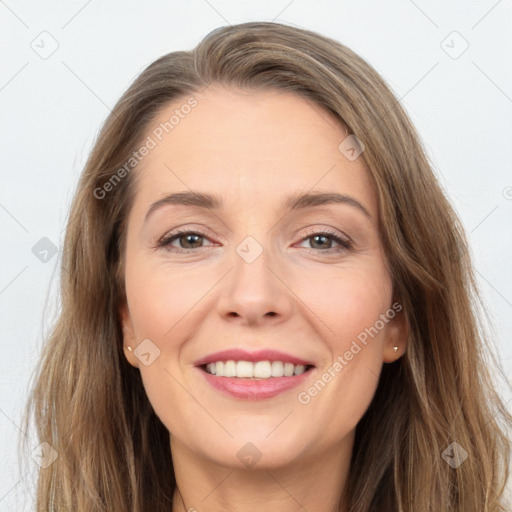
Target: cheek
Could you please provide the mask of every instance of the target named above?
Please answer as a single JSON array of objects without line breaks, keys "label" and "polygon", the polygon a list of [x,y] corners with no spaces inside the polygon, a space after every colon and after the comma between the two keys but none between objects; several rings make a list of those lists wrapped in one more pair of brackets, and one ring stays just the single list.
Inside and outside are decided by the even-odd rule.
[{"label": "cheek", "polygon": [[352,282],[348,281],[341,289],[339,302],[335,308],[331,308],[329,317],[332,322],[335,334],[332,348],[338,354],[344,353],[356,345],[366,349],[359,352],[354,348],[353,352],[358,352],[358,359],[364,359],[370,356],[370,352],[380,356],[385,330],[385,326],[380,319],[390,306],[391,294],[382,283],[370,282]]},{"label": "cheek", "polygon": [[[131,316],[137,343],[145,339],[151,340],[160,350],[158,357],[150,366],[138,365],[146,394],[156,414],[171,434],[185,437],[191,433],[183,429],[183,417],[197,417],[202,412],[194,400],[190,399],[180,366],[182,346],[186,346],[186,341],[192,337],[201,320],[195,316],[200,310],[198,302],[213,285],[206,282],[204,273],[176,271],[160,267],[152,267],[142,260],[133,259],[131,266],[127,265],[126,278],[126,289]],[[193,430],[195,426],[186,421],[186,429]]]},{"label": "cheek", "polygon": [[[310,413],[319,418],[328,413],[324,420],[330,425],[327,429],[335,437],[339,431],[347,432],[355,426],[364,413],[371,401],[375,392],[383,362],[382,353],[388,323],[381,318],[391,319],[385,316],[391,305],[392,293],[392,284],[384,266],[376,265],[372,267],[353,267],[330,273],[329,277],[309,280],[309,288],[304,281],[302,290],[297,293],[302,297],[307,297],[306,302],[319,317],[315,321],[317,329],[321,333],[328,355],[322,362],[318,372],[317,379],[310,388],[299,390],[298,401]],[[327,435],[326,442],[330,439]]]},{"label": "cheek", "polygon": [[[352,341],[359,339],[362,343],[368,334],[367,330],[372,328],[378,321],[379,333],[371,338],[377,340],[383,339],[384,328],[379,320],[381,315],[385,313],[391,305],[392,293],[392,287],[391,280],[384,266],[379,262],[374,260],[371,265],[353,265],[335,269],[327,269],[323,274],[318,272],[314,276],[304,272],[296,283],[297,294],[315,315],[317,319],[310,315],[311,321],[315,322],[333,357],[343,353],[350,348]],[[376,341],[375,346],[380,345]]]},{"label": "cheek", "polygon": [[169,269],[162,266],[153,268],[141,260],[140,262],[134,261],[131,267],[127,266],[126,281],[126,289],[130,311],[137,337],[141,339],[148,338],[154,340],[158,344],[168,343],[177,338],[172,333],[179,332],[185,324],[190,326],[190,320],[198,303],[208,290],[213,287],[215,280],[209,279],[203,272]]}]

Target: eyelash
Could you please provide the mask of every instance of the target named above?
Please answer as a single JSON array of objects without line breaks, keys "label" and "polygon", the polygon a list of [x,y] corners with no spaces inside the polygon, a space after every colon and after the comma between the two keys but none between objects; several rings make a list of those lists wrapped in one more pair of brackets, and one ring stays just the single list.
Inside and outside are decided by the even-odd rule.
[{"label": "eyelash", "polygon": [[[170,246],[171,243],[185,235],[196,235],[203,238],[208,238],[206,235],[200,232],[185,229],[177,231],[171,235],[165,236],[158,241],[158,247],[177,253],[194,253],[203,247],[188,249],[184,249]],[[338,253],[352,249],[352,243],[350,240],[339,237],[335,232],[327,230],[317,232],[313,232],[302,238],[300,242],[304,242],[308,239],[318,235],[325,236],[332,239],[332,240],[337,243],[342,247],[334,248],[330,248],[326,250],[311,248],[311,250],[329,254]]]}]

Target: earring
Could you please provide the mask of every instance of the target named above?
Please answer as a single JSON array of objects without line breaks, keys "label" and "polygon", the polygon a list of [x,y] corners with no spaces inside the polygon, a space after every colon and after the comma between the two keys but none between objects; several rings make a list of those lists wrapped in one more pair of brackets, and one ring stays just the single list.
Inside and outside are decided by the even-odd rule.
[{"label": "earring", "polygon": [[398,347],[396,346],[395,347],[394,345],[393,350],[395,353],[398,351]]},{"label": "earring", "polygon": [[127,346],[128,351],[132,352],[132,347],[131,346]]}]

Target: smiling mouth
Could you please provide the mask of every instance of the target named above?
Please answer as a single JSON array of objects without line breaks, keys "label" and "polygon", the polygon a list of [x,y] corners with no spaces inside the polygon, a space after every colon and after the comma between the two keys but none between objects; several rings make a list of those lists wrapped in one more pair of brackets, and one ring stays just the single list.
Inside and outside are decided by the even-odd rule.
[{"label": "smiling mouth", "polygon": [[292,377],[300,375],[308,371],[315,366],[311,365],[296,365],[290,362],[265,360],[254,362],[240,360],[238,361],[232,360],[207,363],[200,366],[201,369],[212,376],[221,377],[239,378],[249,380],[260,380],[284,377]]}]

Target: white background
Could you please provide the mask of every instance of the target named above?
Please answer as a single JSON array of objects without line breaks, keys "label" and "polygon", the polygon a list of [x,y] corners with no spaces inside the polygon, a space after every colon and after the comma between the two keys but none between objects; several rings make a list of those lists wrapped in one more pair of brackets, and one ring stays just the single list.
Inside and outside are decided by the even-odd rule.
[{"label": "white background", "polygon": [[[35,462],[22,470],[17,465],[17,446],[21,413],[40,349],[45,325],[43,314],[50,288],[57,289],[59,253],[44,264],[33,254],[32,247],[44,236],[61,248],[66,217],[76,182],[100,126],[118,98],[142,69],[161,54],[194,47],[204,35],[218,26],[259,20],[289,23],[335,38],[357,52],[380,72],[407,110],[422,137],[439,178],[460,215],[468,233],[482,291],[493,319],[497,350],[509,378],[512,374],[512,349],[509,336],[512,329],[512,171],[512,4],[511,0],[453,1],[311,1],[299,0],[236,2],[231,0],[153,1],[110,1],[90,0],[51,2],[0,0],[0,133],[1,155],[0,221],[1,231],[0,294],[1,393],[0,402],[0,512],[33,510],[28,488],[35,471]],[[44,60],[33,48],[48,52],[52,44],[59,48]],[[502,384],[501,391],[508,402],[511,393]],[[464,48],[463,37],[470,46],[457,58],[452,58]]]}]

